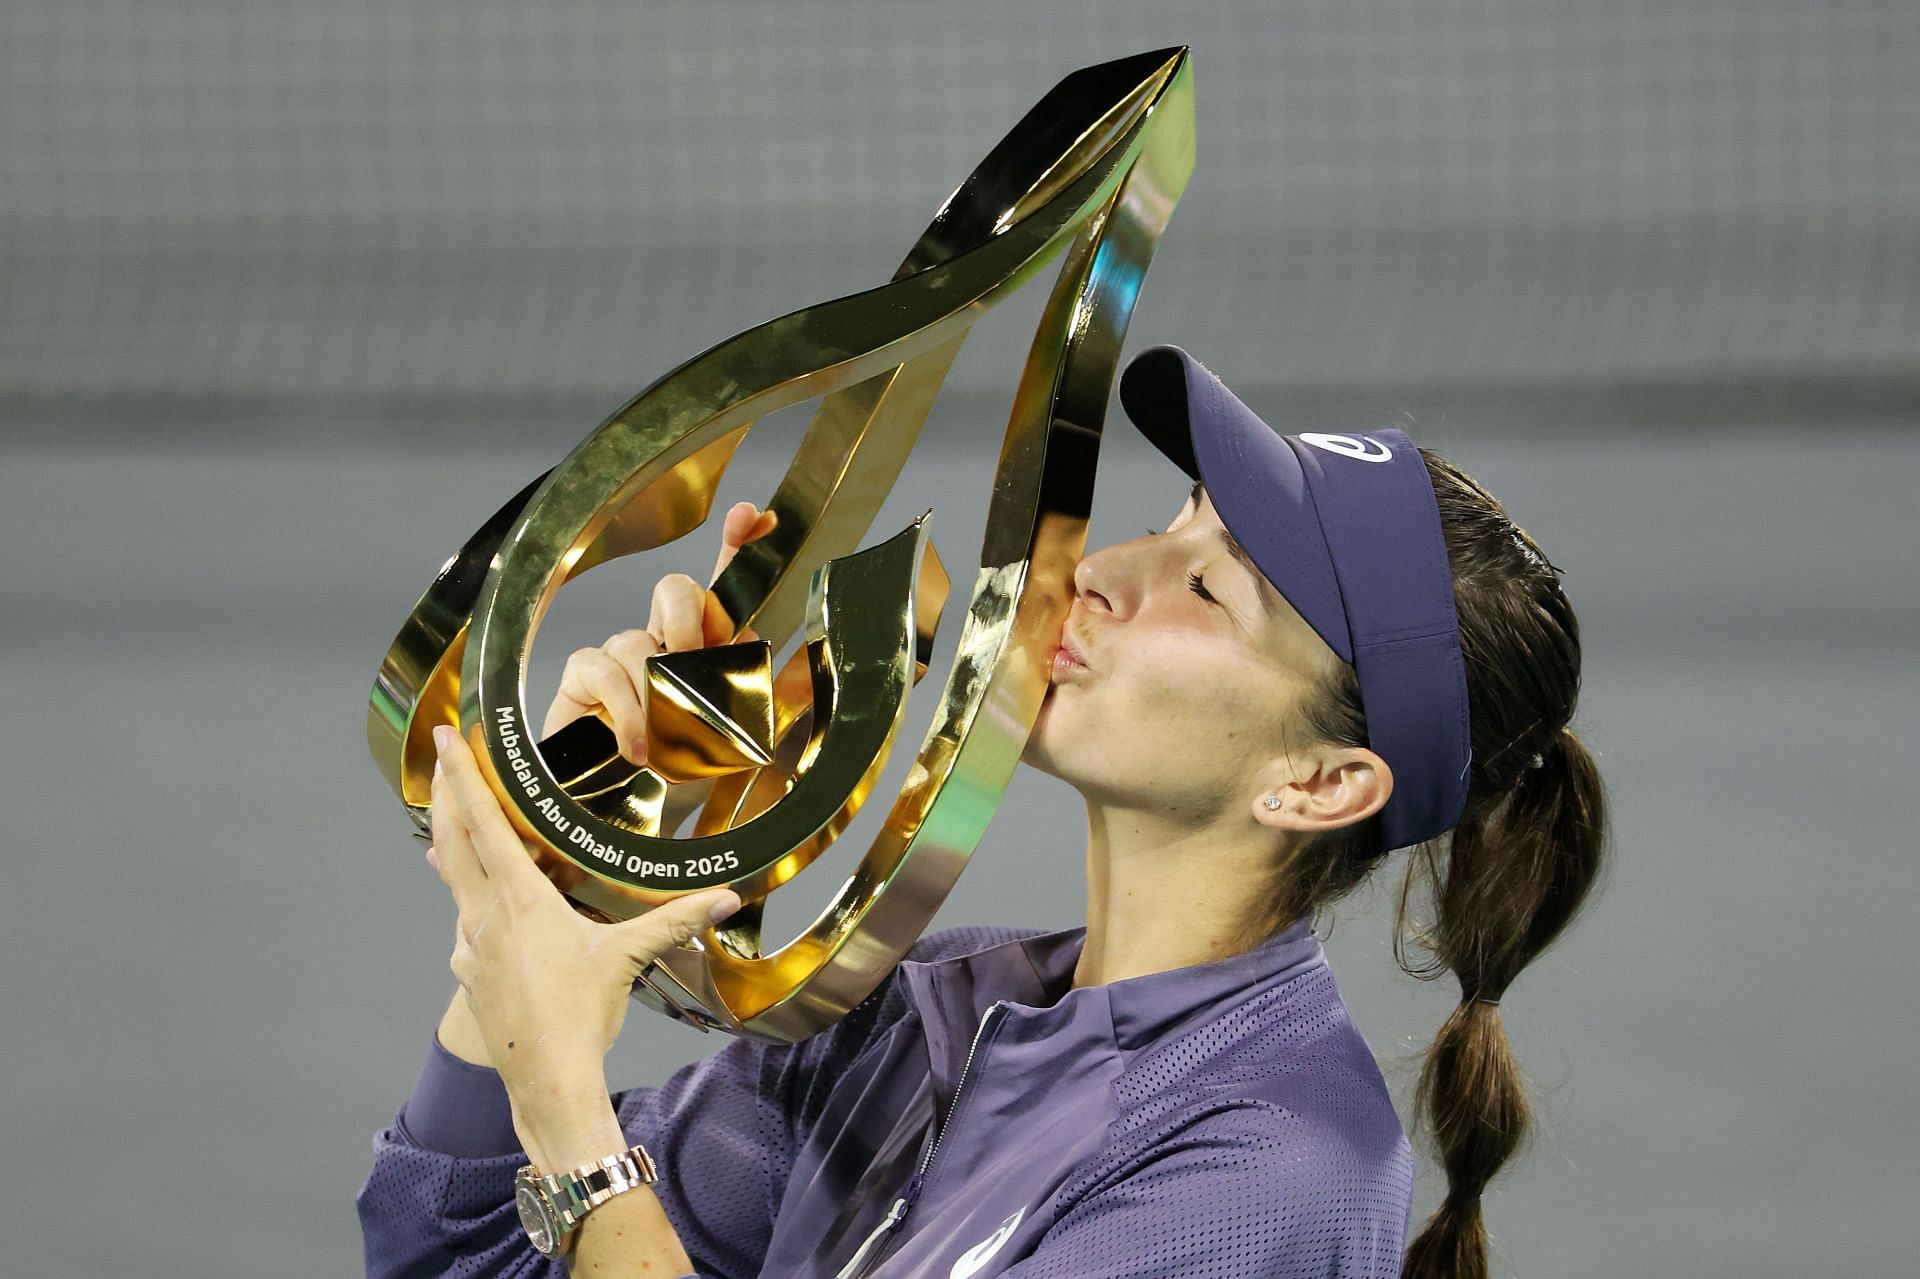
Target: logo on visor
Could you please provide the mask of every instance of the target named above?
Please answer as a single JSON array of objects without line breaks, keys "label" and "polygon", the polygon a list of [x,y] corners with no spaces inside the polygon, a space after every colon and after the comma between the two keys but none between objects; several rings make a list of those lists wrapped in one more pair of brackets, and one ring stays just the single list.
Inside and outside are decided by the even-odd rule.
[{"label": "logo on visor", "polygon": [[[1381,462],[1390,460],[1392,456],[1391,449],[1369,435],[1358,439],[1348,435],[1319,433],[1303,433],[1297,437],[1303,442],[1326,451],[1368,462]],[[1366,447],[1372,445],[1380,451],[1374,452]]]}]

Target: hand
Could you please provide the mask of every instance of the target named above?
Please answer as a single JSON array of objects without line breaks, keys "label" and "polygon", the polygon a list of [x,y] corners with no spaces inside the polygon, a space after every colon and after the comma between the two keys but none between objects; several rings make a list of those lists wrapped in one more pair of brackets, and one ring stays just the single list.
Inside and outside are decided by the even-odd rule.
[{"label": "hand", "polygon": [[482,773],[469,745],[452,728],[435,729],[439,757],[432,784],[433,845],[426,856],[453,894],[458,910],[457,938],[450,964],[491,1058],[519,1108],[529,1100],[564,1094],[570,1085],[603,1078],[603,1062],[625,1019],[631,985],[642,969],[669,948],[688,940],[739,908],[739,896],[725,888],[693,893],[619,924],[601,924],[580,916],[536,867]]},{"label": "hand", "polygon": [[[623,756],[635,763],[645,762],[645,725],[640,693],[646,657],[661,651],[678,651],[730,640],[734,626],[713,594],[683,574],[666,576],[655,586],[648,628],[618,633],[601,646],[574,652],[564,671],[559,694],[546,714],[543,737],[584,714],[596,714],[616,731]],[[455,993],[435,1031],[439,1041],[449,1052],[470,1063],[500,1069],[504,1060],[476,1019],[472,999],[464,988]],[[741,501],[729,509],[723,522],[722,541],[714,571],[716,579],[744,544],[764,536],[778,526],[777,514]],[[434,851],[429,849],[428,860],[441,870]],[[742,632],[743,638],[756,638],[750,628]]]},{"label": "hand", "polygon": [[[663,651],[683,651],[732,641],[735,626],[711,591],[686,574],[673,574],[659,580],[654,590],[647,628],[622,631],[595,648],[582,648],[570,656],[563,671],[558,694],[546,714],[541,736],[545,737],[586,714],[595,714],[613,729],[622,755],[632,763],[644,763],[646,734],[642,695],[645,659]],[[723,523],[722,544],[713,574],[715,580],[743,545],[766,535],[778,526],[777,514],[743,501],[730,508]],[[747,627],[740,634],[744,640],[759,638]]]}]

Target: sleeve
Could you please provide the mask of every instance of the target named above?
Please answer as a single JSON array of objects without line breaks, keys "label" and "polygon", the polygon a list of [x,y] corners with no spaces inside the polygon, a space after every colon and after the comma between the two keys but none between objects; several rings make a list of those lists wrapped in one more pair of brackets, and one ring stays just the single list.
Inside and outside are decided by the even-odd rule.
[{"label": "sleeve", "polygon": [[[513,1177],[526,1160],[513,1133],[509,1098],[495,1071],[458,1061],[435,1041],[413,1092],[391,1126],[375,1136],[373,1170],[357,1197],[369,1279],[422,1279],[426,1276],[507,1276],[567,1279],[566,1265],[540,1257],[520,1226],[513,1200]],[[661,1176],[654,1190],[695,1266],[696,1279],[749,1279],[760,1270],[795,1147],[786,1105],[799,1055],[795,1047],[734,1038],[710,1056],[681,1068],[662,1085],[617,1093],[612,1099],[624,1132],[655,1155]]]},{"label": "sleeve", "polygon": [[1311,1120],[1272,1103],[1242,1100],[1181,1123],[1139,1157],[1123,1162],[1086,1185],[1030,1253],[1004,1272],[1004,1279],[1146,1279],[1172,1275],[1227,1279],[1398,1279],[1413,1190],[1413,1153],[1405,1138],[1364,1148],[1339,1132],[1337,1125]]},{"label": "sleeve", "polygon": [[[796,1045],[732,1038],[715,1053],[680,1069],[663,1084],[614,1094],[615,1111],[629,1140],[646,1145],[662,1174],[654,1190],[696,1269],[691,1279],[752,1279],[762,1268],[793,1162],[847,1069],[906,1013],[899,981],[891,977],[837,1023]],[[512,1126],[509,1098],[496,1072],[455,1059],[435,1039],[412,1094],[390,1127],[375,1135],[373,1169],[357,1197],[368,1279],[505,1276],[517,1279],[569,1279],[565,1264],[542,1259],[524,1234],[513,1200],[513,1176],[526,1161]],[[1034,931],[996,928],[959,928],[926,935],[908,951],[907,959],[935,960]]]}]

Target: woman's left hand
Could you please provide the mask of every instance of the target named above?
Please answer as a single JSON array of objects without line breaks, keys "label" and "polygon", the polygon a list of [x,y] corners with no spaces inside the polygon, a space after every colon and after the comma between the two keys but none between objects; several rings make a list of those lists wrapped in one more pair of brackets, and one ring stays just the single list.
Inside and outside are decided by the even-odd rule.
[{"label": "woman's left hand", "polygon": [[453,893],[460,917],[451,963],[495,1065],[521,1113],[544,1097],[559,1100],[574,1085],[604,1100],[604,1059],[624,1022],[633,980],[652,960],[737,910],[740,898],[727,888],[689,894],[620,924],[601,924],[580,916],[536,866],[483,775],[470,747],[453,728],[435,729],[438,758],[432,785],[433,844],[427,858]]}]

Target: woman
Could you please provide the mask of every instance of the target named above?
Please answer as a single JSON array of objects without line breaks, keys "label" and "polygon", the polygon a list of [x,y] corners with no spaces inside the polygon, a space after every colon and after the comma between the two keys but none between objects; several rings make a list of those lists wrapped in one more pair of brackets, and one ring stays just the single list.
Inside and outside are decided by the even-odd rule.
[{"label": "woman", "polygon": [[[435,865],[459,904],[458,993],[359,1200],[372,1274],[527,1274],[542,1266],[512,1204],[516,1169],[573,1170],[640,1143],[661,1175],[593,1208],[559,1245],[577,1274],[906,1276],[1369,1275],[1480,1276],[1487,1270],[1479,1194],[1526,1132],[1528,1109],[1497,1009],[1501,993],[1575,914],[1602,865],[1606,807],[1598,770],[1570,727],[1581,669],[1578,626],[1553,567],[1483,488],[1397,431],[1279,436],[1183,350],[1161,346],[1127,366],[1120,399],[1134,423],[1197,483],[1169,529],[1093,552],[1079,564],[1050,687],[1023,758],[1080,790],[1088,812],[1088,922],[1061,932],[965,928],[925,936],[871,998],[800,1046],[734,1041],[661,1085],[607,1097],[602,1064],[641,966],[739,904],[729,890],[696,893],[617,926],[588,924],[533,870],[458,735],[445,733],[434,791]],[[1452,971],[1462,996],[1431,1049],[1416,1098],[1448,1179],[1444,1204],[1406,1249],[1414,1158],[1372,1056],[1347,1016],[1310,920],[1402,847],[1433,898],[1422,977]],[[726,632],[699,584],[671,578],[656,591],[653,623],[570,659],[548,727],[597,712],[629,743],[641,727],[634,678],[648,652],[697,646]],[[744,503],[727,515],[721,563],[769,522]]]}]

